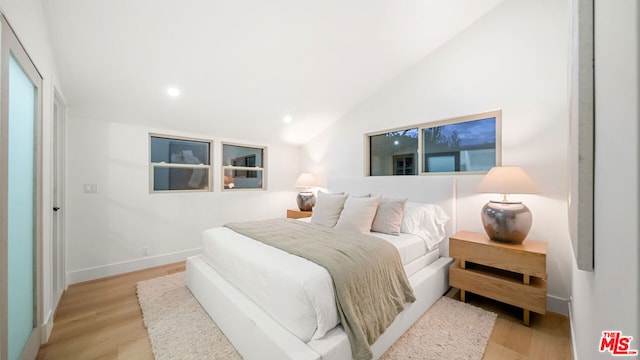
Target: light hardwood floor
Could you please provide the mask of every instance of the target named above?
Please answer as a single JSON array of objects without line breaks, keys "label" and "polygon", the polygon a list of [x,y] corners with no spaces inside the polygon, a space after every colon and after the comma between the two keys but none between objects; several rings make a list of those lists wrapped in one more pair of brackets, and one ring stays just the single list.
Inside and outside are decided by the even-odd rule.
[{"label": "light hardwood floor", "polygon": [[[544,316],[531,312],[530,326],[524,326],[522,320],[523,310],[509,305],[466,292],[466,302],[498,314],[497,320],[486,348],[483,360],[505,359],[514,360],[573,360],[571,345],[569,317],[548,311]],[[453,288],[445,295],[455,299],[459,299],[459,290]]]},{"label": "light hardwood floor", "polygon": [[185,262],[178,263],[72,285],[63,294],[55,316],[53,329],[48,343],[40,348],[37,359],[153,359],[150,342],[143,324],[141,311],[137,300],[136,289],[137,282],[185,270]]},{"label": "light hardwood floor", "polygon": [[[37,359],[153,359],[150,343],[143,324],[141,311],[137,301],[136,290],[136,282],[185,270],[185,263],[181,262],[159,267],[73,285],[64,293],[55,316],[53,331],[48,344],[41,346]],[[522,325],[521,310],[468,293],[467,302],[495,312],[499,315],[484,356],[484,360],[519,359],[572,359],[569,322],[567,317],[552,312],[544,316],[532,314],[530,328]],[[453,289],[446,294],[455,298],[458,290]]]}]

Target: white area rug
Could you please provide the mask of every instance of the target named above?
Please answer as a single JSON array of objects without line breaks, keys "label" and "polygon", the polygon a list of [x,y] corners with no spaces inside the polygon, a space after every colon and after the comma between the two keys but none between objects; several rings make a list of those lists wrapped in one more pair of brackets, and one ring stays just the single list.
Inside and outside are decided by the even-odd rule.
[{"label": "white area rug", "polygon": [[[137,283],[137,292],[145,323],[151,342],[154,355],[157,360],[172,359],[243,359],[233,347],[186,287],[183,272]],[[433,359],[481,359],[494,326],[497,314],[442,296],[412,328],[408,331],[381,357],[385,360],[414,359],[426,360]]]}]

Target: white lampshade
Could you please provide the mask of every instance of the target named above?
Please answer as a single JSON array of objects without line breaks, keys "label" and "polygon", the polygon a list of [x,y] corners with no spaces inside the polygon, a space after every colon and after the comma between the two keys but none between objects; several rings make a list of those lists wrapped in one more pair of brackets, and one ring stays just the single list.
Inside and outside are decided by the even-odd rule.
[{"label": "white lampshade", "polygon": [[320,186],[319,182],[315,176],[309,173],[304,173],[300,174],[296,181],[294,186],[297,187],[309,187]]},{"label": "white lampshade", "polygon": [[514,166],[503,166],[499,167],[493,167],[485,176],[476,188],[476,192],[507,194],[534,194],[540,192],[538,187],[533,181],[520,167]]}]

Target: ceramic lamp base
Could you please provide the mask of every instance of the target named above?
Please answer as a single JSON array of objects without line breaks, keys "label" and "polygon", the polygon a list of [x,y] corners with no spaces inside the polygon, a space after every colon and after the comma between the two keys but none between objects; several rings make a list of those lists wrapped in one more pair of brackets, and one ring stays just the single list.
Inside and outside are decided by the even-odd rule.
[{"label": "ceramic lamp base", "polygon": [[316,198],[313,192],[300,192],[297,196],[297,204],[300,210],[303,211],[311,211],[316,202]]},{"label": "ceramic lamp base", "polygon": [[525,205],[520,202],[501,202],[491,201],[482,208],[481,215],[482,224],[486,232],[491,240],[515,244],[521,244],[525,239],[531,227],[532,221],[532,216],[530,211]]}]

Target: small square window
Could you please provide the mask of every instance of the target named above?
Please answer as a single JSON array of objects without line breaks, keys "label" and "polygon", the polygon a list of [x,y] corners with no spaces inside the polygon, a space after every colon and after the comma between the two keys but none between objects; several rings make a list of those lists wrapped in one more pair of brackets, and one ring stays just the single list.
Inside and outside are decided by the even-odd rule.
[{"label": "small square window", "polygon": [[165,136],[167,135],[150,134],[150,186],[151,192],[192,191],[212,191],[212,176],[211,153],[212,141]]},{"label": "small square window", "polygon": [[243,145],[224,143],[222,147],[223,161],[222,171],[223,177],[223,190],[253,189],[266,190],[265,178],[266,166],[266,148],[264,147]]}]

